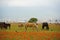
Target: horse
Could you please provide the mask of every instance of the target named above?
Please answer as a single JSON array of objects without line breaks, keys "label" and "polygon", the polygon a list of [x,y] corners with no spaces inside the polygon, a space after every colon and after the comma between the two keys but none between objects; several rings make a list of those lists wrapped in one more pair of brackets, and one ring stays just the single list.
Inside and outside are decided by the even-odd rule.
[{"label": "horse", "polygon": [[47,22],[43,22],[42,24],[42,28],[43,30],[45,26],[48,31],[49,29],[49,27]]},{"label": "horse", "polygon": [[38,32],[38,25],[35,23],[25,23],[25,29],[27,30],[28,27],[33,28],[35,28]]},{"label": "horse", "polygon": [[5,22],[5,27],[3,27],[7,29],[8,26],[10,30],[10,24],[6,23]]},{"label": "horse", "polygon": [[24,23],[20,23],[19,22],[18,27],[23,27],[24,25]]},{"label": "horse", "polygon": [[8,26],[10,30],[10,24],[9,23],[1,22],[0,23],[0,28],[2,29],[3,28],[7,29]]}]

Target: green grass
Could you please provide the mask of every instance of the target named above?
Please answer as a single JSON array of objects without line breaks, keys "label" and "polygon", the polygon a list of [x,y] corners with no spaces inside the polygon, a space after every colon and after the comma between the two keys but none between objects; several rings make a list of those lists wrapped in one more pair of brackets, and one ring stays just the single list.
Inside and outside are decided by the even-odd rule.
[{"label": "green grass", "polygon": [[[10,32],[8,31],[13,31],[14,32],[15,31],[20,32],[24,32],[25,31],[25,27],[18,27],[18,24],[16,23],[11,23],[11,28],[10,29],[8,28],[7,30],[3,29],[3,30],[0,29],[0,31],[7,31]],[[56,24],[49,24],[49,30],[50,31],[59,32],[60,32],[60,25]],[[48,31],[48,30],[44,29],[45,30],[42,30],[42,24],[39,24],[38,27],[38,32],[43,31]],[[36,29],[32,30],[34,29],[28,27],[27,30],[27,32],[37,32],[37,30]]]}]

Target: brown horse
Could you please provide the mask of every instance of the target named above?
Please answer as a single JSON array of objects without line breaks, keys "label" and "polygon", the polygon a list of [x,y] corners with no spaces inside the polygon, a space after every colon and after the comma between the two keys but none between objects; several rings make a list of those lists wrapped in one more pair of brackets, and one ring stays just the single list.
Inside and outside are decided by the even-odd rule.
[{"label": "brown horse", "polygon": [[35,23],[25,23],[25,29],[27,30],[28,27],[33,28],[35,28],[38,32],[38,25]]},{"label": "brown horse", "polygon": [[23,27],[24,25],[24,23],[20,23],[19,22],[18,27]]}]

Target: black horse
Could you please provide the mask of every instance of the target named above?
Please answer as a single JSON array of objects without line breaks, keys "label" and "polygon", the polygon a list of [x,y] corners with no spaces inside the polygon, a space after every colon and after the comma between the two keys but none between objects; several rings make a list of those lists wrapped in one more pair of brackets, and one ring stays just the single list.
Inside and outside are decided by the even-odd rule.
[{"label": "black horse", "polygon": [[9,27],[10,30],[10,24],[9,23],[1,22],[0,23],[0,28],[2,29],[3,28],[7,29]]},{"label": "black horse", "polygon": [[42,24],[42,28],[43,30],[45,26],[48,31],[49,29],[49,27],[47,22],[43,22]]}]

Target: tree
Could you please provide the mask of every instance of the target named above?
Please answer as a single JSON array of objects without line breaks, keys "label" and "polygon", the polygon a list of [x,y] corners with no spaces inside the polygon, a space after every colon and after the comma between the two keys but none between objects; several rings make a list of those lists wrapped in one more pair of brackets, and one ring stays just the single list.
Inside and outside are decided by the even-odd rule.
[{"label": "tree", "polygon": [[39,20],[36,18],[32,18],[27,22],[35,23]]}]

